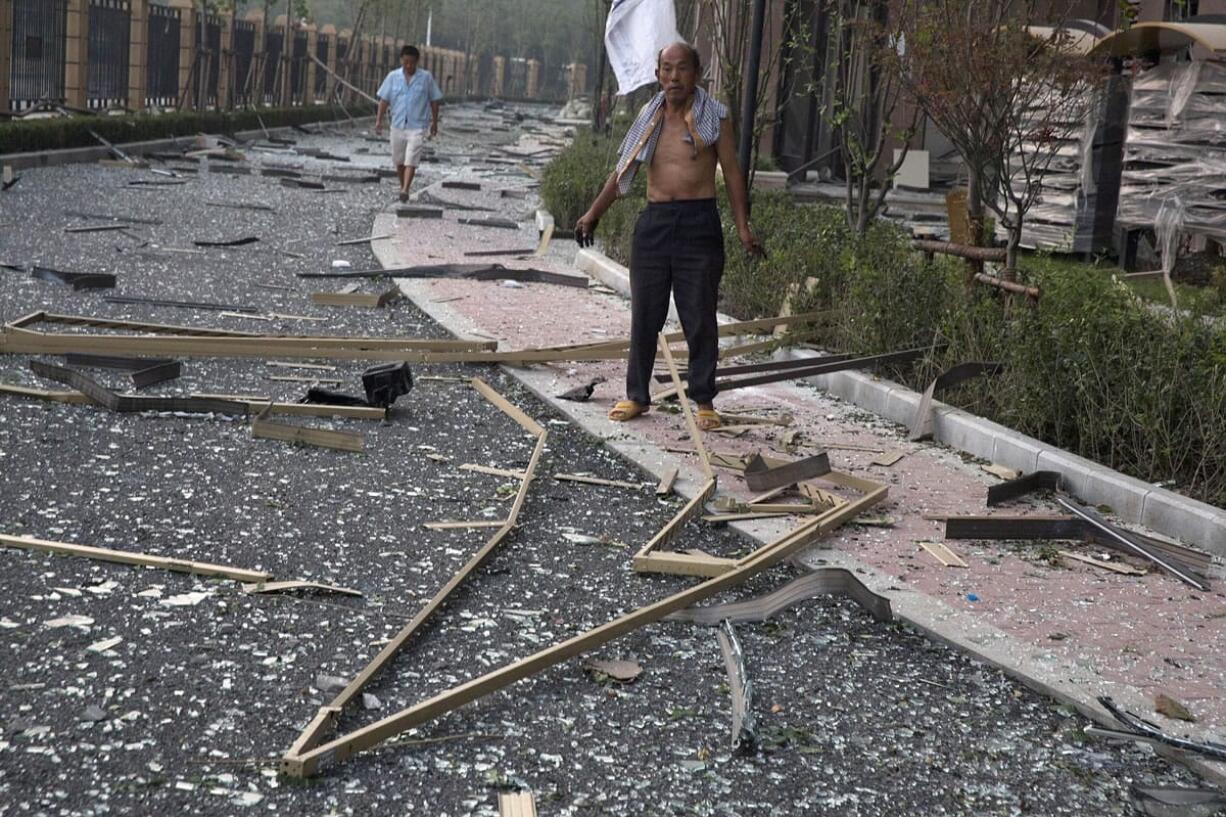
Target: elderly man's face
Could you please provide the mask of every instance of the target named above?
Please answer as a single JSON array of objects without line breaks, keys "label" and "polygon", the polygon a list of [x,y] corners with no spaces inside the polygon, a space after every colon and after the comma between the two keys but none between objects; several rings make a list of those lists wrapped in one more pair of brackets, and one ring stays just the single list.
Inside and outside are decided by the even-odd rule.
[{"label": "elderly man's face", "polygon": [[684,102],[694,91],[698,78],[692,55],[685,47],[674,45],[667,48],[661,53],[657,73],[657,78],[668,100],[675,103]]},{"label": "elderly man's face", "polygon": [[415,72],[418,62],[418,57],[416,56],[406,54],[401,56],[402,65],[403,69],[409,73]]}]

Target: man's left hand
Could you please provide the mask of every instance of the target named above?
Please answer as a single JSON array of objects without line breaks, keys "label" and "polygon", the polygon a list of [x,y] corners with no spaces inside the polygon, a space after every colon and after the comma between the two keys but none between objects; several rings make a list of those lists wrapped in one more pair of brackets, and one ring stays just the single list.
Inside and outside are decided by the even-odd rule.
[{"label": "man's left hand", "polygon": [[765,257],[765,251],[761,243],[752,230],[748,225],[738,230],[738,234],[744,250],[750,257],[761,258]]},{"label": "man's left hand", "polygon": [[429,136],[431,139],[435,138],[438,134],[438,123],[439,122],[435,121],[431,123],[429,134]]}]

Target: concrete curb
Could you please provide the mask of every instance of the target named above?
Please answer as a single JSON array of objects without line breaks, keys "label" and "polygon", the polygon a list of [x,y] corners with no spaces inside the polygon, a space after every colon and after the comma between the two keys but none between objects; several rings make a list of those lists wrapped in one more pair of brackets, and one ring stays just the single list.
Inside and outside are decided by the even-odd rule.
[{"label": "concrete curb", "polygon": [[[1179,539],[1226,559],[1226,511],[1129,476],[938,401],[933,401],[933,439],[950,447],[1019,471],[1054,470],[1063,474],[1073,495],[1092,505],[1107,505],[1123,521],[1139,524],[1162,535]],[[803,381],[896,423],[910,426],[922,396],[905,386],[852,370],[809,378]],[[629,270],[595,249],[579,250],[575,266],[624,296],[629,298]],[[793,360],[819,357],[810,350],[784,349],[776,353],[776,359]],[[721,321],[734,319],[721,315]]]},{"label": "concrete curb", "polygon": [[[105,146],[95,146],[34,152],[4,154],[0,156],[0,166],[10,165],[16,170],[90,162],[111,157],[110,152]],[[118,144],[121,149],[134,156],[186,147],[195,141],[196,135]],[[249,130],[232,134],[240,139],[260,138],[264,135],[264,130]],[[281,135],[293,132],[292,126],[268,129],[268,134]],[[372,117],[355,120],[359,122]]]},{"label": "concrete curb", "polygon": [[[895,616],[937,641],[952,646],[998,668],[1021,683],[1056,701],[1073,707],[1088,718],[1107,727],[1119,726],[1097,703],[1096,695],[1110,695],[1121,705],[1136,711],[1147,712],[1151,704],[1142,689],[1101,679],[1085,662],[1063,659],[1032,644],[1025,643],[984,622],[970,612],[958,610],[940,600],[899,585],[898,580],[860,561],[850,553],[816,547],[800,558],[809,567],[842,567],[852,571],[873,591],[889,599]],[[607,419],[601,406],[556,399],[557,374],[550,370],[501,366],[504,371],[569,420],[657,478],[677,464],[676,458],[652,443],[626,436],[625,429]],[[428,315],[459,337],[476,337],[477,326],[446,303],[431,303],[428,280],[396,279],[401,291]],[[1219,785],[1226,785],[1226,765],[1170,752],[1163,746],[1158,751]],[[786,528],[778,520],[731,525],[741,534],[760,545],[776,539]],[[704,480],[696,467],[682,466],[675,492],[685,498],[692,498]],[[380,242],[372,248],[384,269],[404,265],[393,242]],[[395,229],[395,215],[382,213],[375,217],[372,235]],[[616,272],[619,266],[607,259],[600,266]],[[1186,730],[1208,740],[1214,737],[1194,728]]]}]

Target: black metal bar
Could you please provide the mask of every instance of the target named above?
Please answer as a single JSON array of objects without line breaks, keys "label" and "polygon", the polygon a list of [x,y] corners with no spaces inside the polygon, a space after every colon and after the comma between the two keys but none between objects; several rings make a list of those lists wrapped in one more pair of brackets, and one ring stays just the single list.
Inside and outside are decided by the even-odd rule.
[{"label": "black metal bar", "polygon": [[79,372],[33,359],[30,363],[31,370],[39,376],[67,385],[83,394],[94,404],[115,412],[161,411],[166,412],[214,413],[245,415],[249,413],[248,403],[208,398],[156,397],[139,397],[117,394]]},{"label": "black metal bar", "polygon": [[823,452],[816,455],[775,467],[768,467],[760,455],[755,454],[746,464],[743,475],[750,489],[758,493],[769,491],[805,480],[819,477],[831,472],[828,454]]},{"label": "black metal bar", "polygon": [[113,288],[116,284],[116,278],[115,274],[67,272],[34,265],[31,269],[31,277],[49,282],[70,285],[74,290],[87,289],[98,289]]},{"label": "black metal bar", "polygon": [[1062,482],[1061,476],[1058,472],[1041,470],[1030,473],[1016,479],[1003,482],[989,487],[987,497],[986,504],[991,507],[1038,490],[1059,490]]},{"label": "black metal bar", "polygon": [[920,358],[929,351],[930,347],[921,347],[878,355],[855,358],[834,363],[822,363],[820,358],[816,359],[814,365],[787,369],[785,371],[726,381],[716,383],[718,390],[722,392],[753,386],[795,379],[801,379],[840,371],[871,368],[880,365],[908,362]]},{"label": "black metal bar", "polygon": [[1098,701],[1118,722],[1134,731],[1176,748],[1203,754],[1226,761],[1226,744],[1208,741],[1200,742],[1169,735],[1159,729],[1156,725],[1118,707],[1109,696],[1099,696]]},{"label": "black metal bar", "polygon": [[[817,364],[837,364],[845,361],[862,359],[860,354],[843,354],[829,355],[818,358],[802,358],[716,368],[716,377],[789,370],[801,368],[809,368]],[[656,382],[671,382],[671,374],[655,375]],[[682,371],[682,378],[685,379],[689,371]]]},{"label": "black metal bar", "polygon": [[996,375],[1004,368],[999,362],[965,362],[954,366],[938,375],[930,384],[924,393],[911,424],[908,440],[918,441],[932,433],[932,402],[938,392],[975,377]]},{"label": "black metal bar", "polygon": [[945,539],[1027,540],[1036,539],[1059,539],[1080,540],[1085,537],[1085,525],[1082,519],[1074,517],[962,516],[946,518]]},{"label": "black metal bar", "polygon": [[1062,497],[1057,497],[1057,501],[1060,505],[1084,520],[1089,525],[1133,552],[1153,562],[1185,583],[1203,592],[1209,591],[1209,585],[1202,579],[1193,575],[1186,569],[1166,557],[1151,550],[1143,545],[1127,532],[1112,526],[1094,511],[1081,506]]}]

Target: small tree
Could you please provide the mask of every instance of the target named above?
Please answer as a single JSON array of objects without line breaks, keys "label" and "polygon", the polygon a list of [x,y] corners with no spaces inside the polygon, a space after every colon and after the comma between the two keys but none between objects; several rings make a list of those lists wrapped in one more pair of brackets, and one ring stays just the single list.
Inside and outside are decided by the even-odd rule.
[{"label": "small tree", "polygon": [[[905,160],[918,118],[918,107],[913,105],[905,122],[900,125],[894,121],[903,100],[903,85],[895,68],[894,50],[899,39],[899,17],[890,15],[889,0],[826,0],[822,10],[827,14],[829,37],[837,46],[837,56],[830,67],[830,92],[820,111],[839,137],[845,182],[845,207],[849,227],[862,236],[883,209],[892,179]],[[897,143],[900,155],[887,157]],[[821,88],[810,88],[811,93],[821,95]]]},{"label": "small tree", "polygon": [[1058,3],[1028,0],[901,0],[899,7],[901,35],[894,59],[894,70],[903,86],[935,127],[950,140],[965,163],[968,181],[968,211],[974,243],[984,244],[985,209],[992,211],[1009,235],[1005,279],[1014,280],[1025,215],[1041,195],[1044,177],[1058,153],[1083,129],[1098,86],[1099,68],[1088,58],[1076,52],[1076,42],[1049,13]]}]

